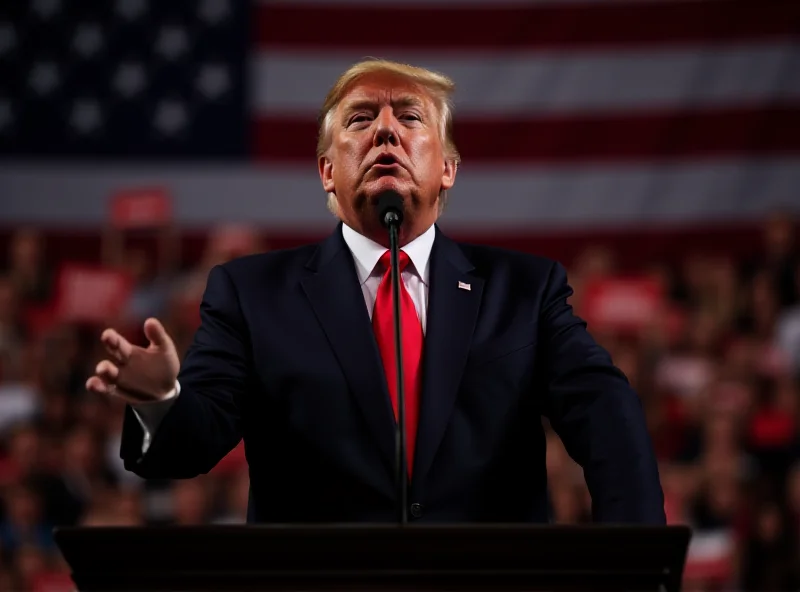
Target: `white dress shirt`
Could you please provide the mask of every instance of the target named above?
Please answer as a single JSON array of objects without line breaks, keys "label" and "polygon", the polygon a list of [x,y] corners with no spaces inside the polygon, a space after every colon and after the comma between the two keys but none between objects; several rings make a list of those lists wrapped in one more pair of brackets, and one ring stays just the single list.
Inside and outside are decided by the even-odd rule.
[{"label": "white dress shirt", "polygon": [[[429,283],[430,256],[435,236],[435,228],[433,224],[427,231],[400,249],[408,254],[410,263],[401,274],[402,280],[415,305],[424,333],[426,329]],[[358,233],[347,225],[342,225],[342,232],[344,240],[351,252],[367,309],[371,319],[379,286],[384,272],[377,267],[381,256],[387,251],[385,247]],[[146,453],[152,440],[152,436],[180,393],[180,384],[176,382],[176,387],[165,399],[156,402],[133,405],[133,410],[144,432],[142,454]]]},{"label": "white dress shirt", "polygon": [[[413,301],[424,332],[426,327],[429,281],[429,260],[435,236],[435,227],[431,226],[427,231],[401,249],[407,253],[410,263],[401,274],[403,282]],[[367,308],[371,319],[378,290],[384,271],[377,268],[378,262],[387,249],[343,224],[342,231],[345,242],[352,253]]]}]

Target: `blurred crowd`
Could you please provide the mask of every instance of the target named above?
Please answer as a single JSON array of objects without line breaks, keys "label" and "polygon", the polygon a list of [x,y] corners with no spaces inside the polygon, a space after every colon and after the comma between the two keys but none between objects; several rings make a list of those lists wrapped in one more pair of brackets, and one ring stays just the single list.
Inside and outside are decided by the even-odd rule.
[{"label": "blurred crowd", "polygon": [[[762,247],[747,261],[697,253],[676,267],[658,262],[640,271],[663,285],[667,298],[660,313],[636,332],[589,326],[640,394],[659,459],[669,522],[690,524],[695,531],[686,572],[686,590],[795,590],[800,588],[800,449],[798,438],[798,371],[800,367],[800,251],[796,250],[794,220],[777,216],[766,225]],[[196,479],[174,482],[144,481],[124,470],[118,453],[123,407],[118,401],[86,394],[84,383],[104,353],[98,338],[102,327],[89,323],[65,322],[44,313],[54,294],[56,254],[49,252],[45,237],[33,230],[19,230],[12,239],[0,270],[0,590],[67,590],[66,569],[53,543],[52,528],[58,525],[115,525],[237,523],[245,520],[249,481],[240,446],[208,474]],[[134,278],[133,290],[116,316],[105,321],[142,344],[141,322],[150,315],[160,317],[182,352],[189,345],[198,321],[197,306],[211,266],[237,256],[266,249],[258,234],[239,227],[211,232],[202,261],[184,269],[172,229],[159,233],[159,254],[128,248],[120,232],[108,229],[97,262]],[[589,498],[580,468],[568,457],[557,436],[549,431],[548,462],[554,522],[576,523],[590,520]],[[614,252],[596,246],[568,266],[575,291],[571,302],[580,312],[587,285],[618,272]]]}]

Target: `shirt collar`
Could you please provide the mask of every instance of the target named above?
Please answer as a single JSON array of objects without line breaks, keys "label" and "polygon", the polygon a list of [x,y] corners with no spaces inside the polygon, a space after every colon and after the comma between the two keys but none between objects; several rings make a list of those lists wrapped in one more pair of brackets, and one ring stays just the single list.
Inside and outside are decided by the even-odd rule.
[{"label": "shirt collar", "polygon": [[[343,237],[355,260],[357,272],[361,285],[369,278],[383,254],[387,251],[385,247],[358,233],[347,225],[343,223],[342,228]],[[429,259],[435,237],[435,226],[431,225],[424,233],[400,249],[406,252],[418,276],[427,286],[429,277]]]}]

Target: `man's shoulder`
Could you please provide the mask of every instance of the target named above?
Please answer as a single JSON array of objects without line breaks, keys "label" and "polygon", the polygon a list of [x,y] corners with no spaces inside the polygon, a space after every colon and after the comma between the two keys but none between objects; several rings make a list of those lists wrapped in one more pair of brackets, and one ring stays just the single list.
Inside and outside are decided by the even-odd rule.
[{"label": "man's shoulder", "polygon": [[315,251],[318,247],[318,243],[312,243],[292,248],[281,249],[238,257],[219,265],[228,274],[235,283],[248,282],[258,278],[283,278],[294,277],[303,270]]},{"label": "man's shoulder", "polygon": [[455,241],[458,246],[467,258],[478,271],[491,272],[505,270],[536,277],[546,277],[552,274],[554,270],[558,270],[561,266],[559,262],[553,259],[539,255],[500,247],[473,243]]}]

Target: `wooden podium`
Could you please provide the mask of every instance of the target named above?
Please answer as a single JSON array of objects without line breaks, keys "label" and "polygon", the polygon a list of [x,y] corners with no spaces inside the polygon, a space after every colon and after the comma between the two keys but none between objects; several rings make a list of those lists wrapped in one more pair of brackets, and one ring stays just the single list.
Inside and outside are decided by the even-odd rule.
[{"label": "wooden podium", "polygon": [[687,527],[492,525],[348,525],[159,527],[149,528],[58,528],[54,537],[72,571],[72,577],[80,591],[165,590],[279,590],[286,591],[341,590],[400,591],[476,590],[507,591],[560,590],[679,591],[691,531]]}]

